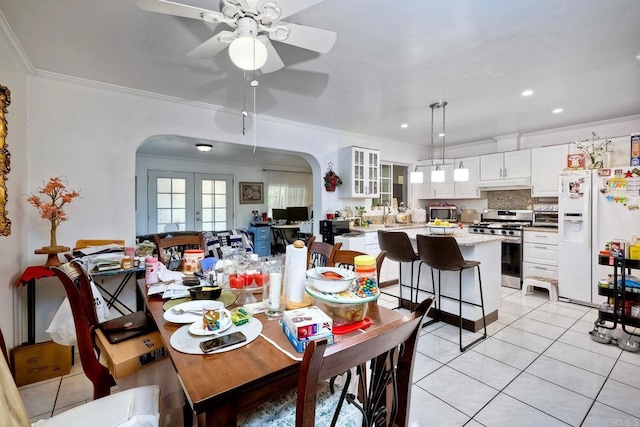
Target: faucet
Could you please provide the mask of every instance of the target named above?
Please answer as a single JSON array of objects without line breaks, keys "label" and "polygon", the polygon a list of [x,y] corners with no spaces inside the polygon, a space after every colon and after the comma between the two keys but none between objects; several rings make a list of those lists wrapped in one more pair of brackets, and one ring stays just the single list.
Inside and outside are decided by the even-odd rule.
[{"label": "faucet", "polygon": [[385,202],[383,206],[383,225],[386,226],[387,224],[387,219],[390,212],[390,207],[388,206],[388,202]]}]

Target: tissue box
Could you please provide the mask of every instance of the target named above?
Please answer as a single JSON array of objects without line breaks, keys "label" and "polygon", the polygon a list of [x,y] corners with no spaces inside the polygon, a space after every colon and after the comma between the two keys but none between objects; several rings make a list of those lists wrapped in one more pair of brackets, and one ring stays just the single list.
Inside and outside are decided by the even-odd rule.
[{"label": "tissue box", "polygon": [[333,320],[317,306],[311,306],[304,308],[284,311],[283,316],[283,324],[291,331],[295,338],[299,339],[322,334],[332,333]]},{"label": "tissue box", "polygon": [[309,343],[309,342],[324,339],[326,338],[328,341],[328,345],[332,345],[334,341],[334,337],[331,332],[318,334],[304,338],[298,339],[295,335],[287,326],[283,321],[282,328],[289,341],[294,347],[298,353],[304,352]]}]

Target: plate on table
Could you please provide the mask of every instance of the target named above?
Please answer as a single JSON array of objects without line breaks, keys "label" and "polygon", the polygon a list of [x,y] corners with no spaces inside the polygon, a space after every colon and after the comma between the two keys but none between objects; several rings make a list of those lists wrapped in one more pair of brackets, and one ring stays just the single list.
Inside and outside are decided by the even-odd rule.
[{"label": "plate on table", "polygon": [[[202,319],[202,310],[204,306],[214,301],[215,300],[193,300],[178,304],[164,312],[163,316],[164,320],[174,323],[186,324],[190,324]],[[173,312],[173,308],[180,308],[186,311],[196,311],[193,313],[190,312],[181,314],[177,314]]]},{"label": "plate on table", "polygon": [[[170,341],[170,345],[176,350],[183,353],[201,355],[205,354],[199,347],[200,342],[212,339],[210,336],[195,336],[189,333],[189,329],[190,325],[184,325],[175,331],[171,336]],[[251,317],[249,323],[238,326],[232,324],[225,332],[217,336],[224,336],[237,331],[242,332],[248,339],[244,342],[207,353],[209,355],[233,350],[248,344],[256,339],[262,331],[264,325],[260,321]]]},{"label": "plate on table", "polygon": [[199,321],[196,321],[189,326],[188,331],[192,334],[198,336],[204,336],[217,335],[227,330],[234,323],[229,319],[223,324],[222,324],[220,329],[213,331],[203,329],[203,322],[201,318]]},{"label": "plate on table", "polygon": [[[224,303],[225,308],[229,306],[234,303],[236,299],[236,295],[234,293],[224,289],[221,294],[216,300]],[[182,298],[174,299],[166,301],[163,305],[163,310],[166,311],[175,306],[188,302],[192,301],[190,297],[185,297],[187,298]]]}]

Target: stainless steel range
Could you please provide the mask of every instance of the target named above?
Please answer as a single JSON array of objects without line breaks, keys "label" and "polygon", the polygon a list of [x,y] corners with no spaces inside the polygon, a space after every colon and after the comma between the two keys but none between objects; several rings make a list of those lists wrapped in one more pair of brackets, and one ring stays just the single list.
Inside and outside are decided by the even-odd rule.
[{"label": "stainless steel range", "polygon": [[522,260],[523,228],[532,224],[533,214],[532,210],[497,210],[490,209],[483,211],[481,223],[470,226],[469,232],[473,234],[482,234],[503,236],[501,260],[501,285],[517,289],[521,289],[522,283]]}]

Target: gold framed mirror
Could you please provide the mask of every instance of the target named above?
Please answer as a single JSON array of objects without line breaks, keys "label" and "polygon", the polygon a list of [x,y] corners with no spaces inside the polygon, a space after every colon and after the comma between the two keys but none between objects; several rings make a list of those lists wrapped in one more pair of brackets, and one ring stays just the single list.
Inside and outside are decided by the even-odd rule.
[{"label": "gold framed mirror", "polygon": [[8,218],[6,207],[8,198],[7,195],[6,183],[10,169],[10,155],[6,138],[8,130],[6,115],[8,112],[8,107],[11,101],[10,96],[10,90],[6,87],[0,84],[0,235],[7,236],[11,234],[11,222]]}]

